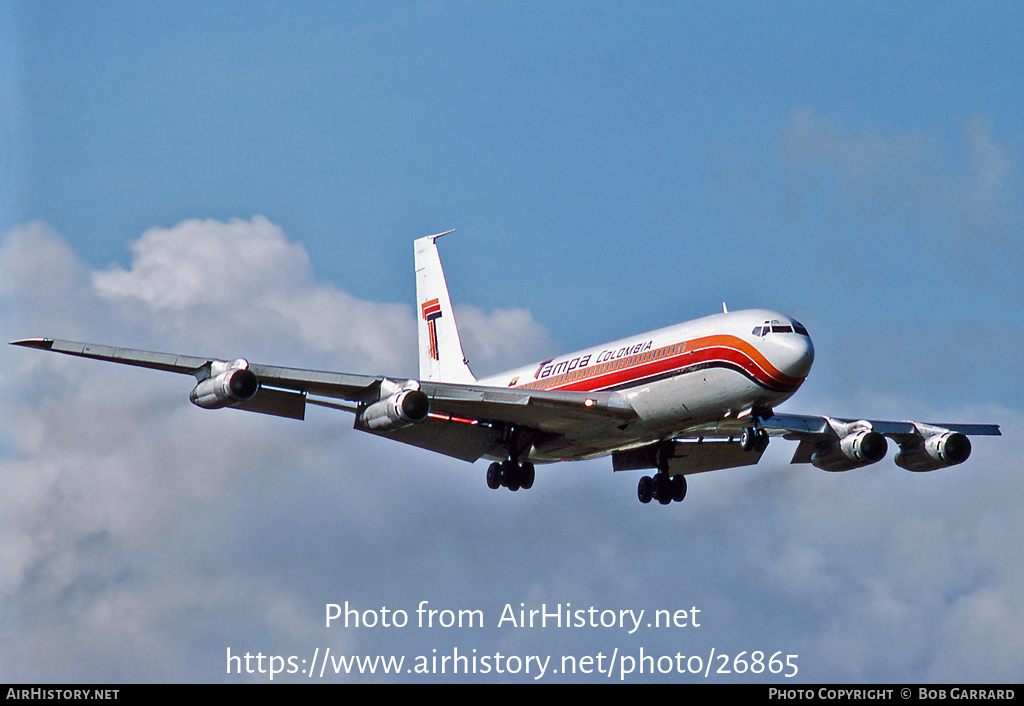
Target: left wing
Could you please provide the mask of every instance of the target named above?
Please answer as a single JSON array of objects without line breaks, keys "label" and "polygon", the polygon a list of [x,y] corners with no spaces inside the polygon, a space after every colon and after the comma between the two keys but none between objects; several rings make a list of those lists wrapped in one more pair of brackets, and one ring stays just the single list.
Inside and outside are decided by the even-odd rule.
[{"label": "left wing", "polygon": [[[776,413],[762,419],[732,417],[713,423],[693,427],[682,436],[699,439],[728,439],[733,449],[734,466],[705,467],[707,458],[690,463],[697,470],[691,470],[685,465],[677,472],[690,473],[748,464],[747,459],[758,459],[766,446],[768,436],[777,436],[799,442],[791,463],[810,463],[826,471],[846,471],[883,460],[888,450],[888,439],[895,441],[899,450],[894,460],[897,465],[910,471],[929,471],[962,463],[969,457],[972,448],[968,436],[997,436],[1001,434],[998,425],[933,423],[906,421],[856,420],[809,415]],[[764,436],[760,443],[740,441],[749,431],[763,429]],[[742,454],[745,445],[749,450]]]},{"label": "left wing", "polygon": [[767,431],[800,442],[791,463],[810,463],[827,471],[844,471],[879,461],[887,454],[887,437],[897,443],[899,450],[894,460],[897,465],[909,471],[929,471],[962,463],[971,455],[970,435],[991,436],[1001,435],[998,425],[972,424],[928,423],[908,421],[853,420],[786,414],[775,414],[761,423]]}]

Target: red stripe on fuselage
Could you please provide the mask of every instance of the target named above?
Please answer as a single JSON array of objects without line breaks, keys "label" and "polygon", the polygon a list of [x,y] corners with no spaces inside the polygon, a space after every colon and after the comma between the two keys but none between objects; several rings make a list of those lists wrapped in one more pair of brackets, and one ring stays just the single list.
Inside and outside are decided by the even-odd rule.
[{"label": "red stripe on fuselage", "polygon": [[786,375],[773,366],[754,346],[734,336],[718,335],[695,339],[684,344],[675,344],[606,362],[593,364],[568,372],[543,378],[535,382],[518,386],[522,388],[582,391],[596,391],[635,385],[646,379],[710,367],[727,367],[740,371],[761,386],[774,391],[787,392],[793,391],[802,383],[801,379]]}]

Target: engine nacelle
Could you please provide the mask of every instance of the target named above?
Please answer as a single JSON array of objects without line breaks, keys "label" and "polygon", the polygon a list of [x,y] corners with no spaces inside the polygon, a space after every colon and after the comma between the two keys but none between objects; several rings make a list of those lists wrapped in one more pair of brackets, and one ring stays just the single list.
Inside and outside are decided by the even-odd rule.
[{"label": "engine nacelle", "polygon": [[877,432],[869,430],[861,430],[845,435],[836,442],[818,448],[811,456],[811,463],[818,468],[832,472],[847,471],[854,468],[878,462],[885,457],[888,447],[887,441],[883,435]]},{"label": "engine nacelle", "polygon": [[972,450],[971,444],[967,436],[961,433],[948,431],[942,433],[934,434],[921,441],[912,442],[901,445],[900,450],[894,460],[897,465],[909,471],[924,472],[959,464],[967,460]]},{"label": "engine nacelle", "polygon": [[430,410],[430,401],[427,395],[418,389],[411,389],[395,393],[366,407],[359,415],[357,419],[357,424],[373,431],[385,431],[402,428],[426,420]]},{"label": "engine nacelle", "polygon": [[224,371],[219,374],[201,381],[190,394],[190,401],[197,406],[208,409],[216,409],[230,406],[251,399],[259,389],[259,382],[255,374],[246,368],[239,367]]}]

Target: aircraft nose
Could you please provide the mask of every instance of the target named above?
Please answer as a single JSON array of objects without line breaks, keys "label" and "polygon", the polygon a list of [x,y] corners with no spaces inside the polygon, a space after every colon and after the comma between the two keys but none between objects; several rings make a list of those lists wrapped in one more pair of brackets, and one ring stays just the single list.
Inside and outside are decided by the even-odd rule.
[{"label": "aircraft nose", "polygon": [[814,359],[814,349],[810,337],[805,335],[793,335],[780,337],[779,343],[782,348],[780,358],[780,370],[790,377],[802,379],[808,375]]}]

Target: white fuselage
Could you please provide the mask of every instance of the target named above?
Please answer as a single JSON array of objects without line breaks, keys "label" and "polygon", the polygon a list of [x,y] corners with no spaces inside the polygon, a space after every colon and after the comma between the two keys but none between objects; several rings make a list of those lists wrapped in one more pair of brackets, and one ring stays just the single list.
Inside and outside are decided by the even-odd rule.
[{"label": "white fuselage", "polygon": [[[671,435],[692,426],[738,415],[753,409],[770,409],[793,395],[805,379],[813,361],[813,345],[805,329],[791,318],[768,310],[748,310],[714,315],[554,358],[481,380],[478,384],[497,387],[546,390],[618,392],[639,416],[627,436]],[[536,461],[563,458],[564,449],[536,449],[530,454]]]}]

